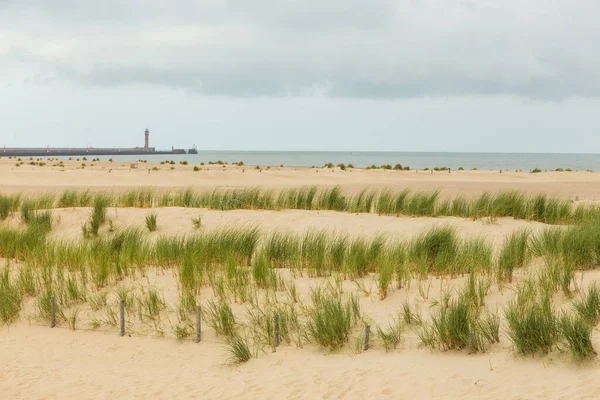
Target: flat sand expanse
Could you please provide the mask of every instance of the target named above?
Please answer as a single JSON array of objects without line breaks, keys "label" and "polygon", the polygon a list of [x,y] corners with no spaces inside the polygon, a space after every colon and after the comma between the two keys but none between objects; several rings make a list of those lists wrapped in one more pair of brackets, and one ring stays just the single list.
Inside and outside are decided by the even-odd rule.
[{"label": "flat sand expanse", "polygon": [[[180,343],[172,337],[160,338],[135,335],[120,338],[115,331],[71,331],[65,327],[50,329],[31,319],[33,306],[31,300],[25,305],[20,322],[0,329],[0,399],[172,398],[233,399],[366,399],[549,399],[600,398],[600,386],[597,379],[600,367],[597,360],[578,366],[563,354],[556,352],[544,357],[526,358],[515,356],[506,336],[485,354],[469,355],[465,351],[434,352],[419,348],[415,331],[408,331],[398,349],[387,353],[379,347],[357,355],[347,348],[333,354],[310,344],[301,349],[289,344],[279,347],[276,353],[264,353],[242,365],[228,365],[225,345],[205,326],[205,340],[199,344],[188,341]],[[143,186],[168,189],[192,186],[199,189],[226,187],[256,187],[284,188],[311,185],[339,185],[353,193],[367,187],[399,189],[408,187],[417,190],[441,189],[446,195],[476,194],[488,191],[516,189],[587,200],[600,200],[600,174],[587,172],[553,172],[543,173],[484,171],[423,172],[346,170],[276,168],[257,170],[252,167],[210,166],[209,170],[194,172],[191,166],[140,165],[144,169],[130,170],[126,164],[101,163],[93,167],[76,169],[81,163],[67,162],[65,167],[14,166],[15,160],[0,159],[0,193],[60,191],[69,188],[85,188],[118,190]],[[263,232],[282,231],[301,233],[309,229],[326,229],[342,233],[371,236],[381,234],[392,240],[408,239],[434,225],[451,225],[464,237],[482,236],[490,240],[497,250],[508,233],[525,227],[537,233],[546,225],[502,218],[493,223],[456,218],[410,218],[318,211],[289,210],[279,211],[220,211],[171,207],[155,209],[107,209],[107,216],[119,228],[134,226],[143,228],[145,215],[151,211],[158,213],[158,230],[150,236],[193,233],[191,217],[201,216],[204,229],[211,230],[229,226],[258,226]],[[385,300],[379,300],[374,280],[366,278],[363,285],[373,291],[367,295],[349,280],[344,282],[346,292],[360,293],[361,309],[377,324],[386,324],[408,298],[426,315],[432,303],[440,297],[439,280],[431,277],[426,300],[415,283],[411,288],[394,289]],[[52,239],[77,239],[81,237],[81,226],[89,216],[90,209],[53,209],[56,224],[50,234]],[[172,308],[177,297],[177,277],[170,271],[155,272],[146,277],[120,284],[156,286]],[[501,307],[512,297],[514,287],[507,287],[501,292],[494,284],[485,304]],[[317,280],[306,276],[295,279],[300,295],[305,296]],[[579,278],[585,287],[600,278],[598,272],[589,272]],[[233,305],[236,317],[244,315],[243,305]],[[456,278],[448,284],[459,288],[466,278]],[[200,300],[212,299],[212,290],[206,289]],[[13,217],[2,224],[20,224],[18,217]],[[527,275],[526,271],[517,271],[517,281]],[[598,345],[600,337],[594,333],[594,344]],[[161,170],[148,172],[154,166]]]},{"label": "flat sand expanse", "polygon": [[0,371],[0,392],[5,399],[139,399],[144,398],[163,399],[432,399],[596,399],[600,397],[598,381],[598,365],[577,368],[549,358],[539,359],[515,358],[506,351],[477,355],[453,352],[432,354],[428,350],[402,349],[391,353],[375,350],[358,355],[342,354],[327,355],[315,348],[280,347],[276,353],[264,355],[241,366],[223,365],[224,353],[222,346],[206,343],[197,344],[147,338],[120,338],[116,335],[23,326],[0,332],[0,351],[2,355],[2,367]]},{"label": "flat sand expanse", "polygon": [[[494,171],[462,171],[442,172],[378,170],[352,170],[276,167],[256,169],[250,166],[241,167],[229,165],[224,168],[217,165],[203,166],[201,171],[193,172],[193,165],[165,165],[140,163],[138,169],[130,169],[129,164],[103,162],[91,167],[91,161],[85,161],[86,167],[81,170],[81,162],[67,161],[64,167],[52,167],[52,160],[42,167],[25,164],[15,168],[15,161],[4,158],[0,160],[0,193],[17,192],[55,191],[70,188],[87,188],[116,190],[142,186],[167,189],[172,188],[192,187],[200,189],[251,187],[288,188],[309,185],[339,185],[349,192],[355,193],[365,188],[380,188],[426,190],[441,190],[443,195],[476,195],[486,191],[519,190],[573,198],[578,197],[582,200],[600,200],[600,172],[545,172],[541,173]],[[155,166],[159,171],[151,171]]]}]

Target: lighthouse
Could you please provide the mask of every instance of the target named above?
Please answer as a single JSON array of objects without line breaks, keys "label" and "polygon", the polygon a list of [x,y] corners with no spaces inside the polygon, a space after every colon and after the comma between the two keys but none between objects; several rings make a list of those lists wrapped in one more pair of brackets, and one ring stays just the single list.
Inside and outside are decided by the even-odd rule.
[{"label": "lighthouse", "polygon": [[147,128],[145,131],[145,144],[144,148],[147,152],[149,149],[149,131]]}]

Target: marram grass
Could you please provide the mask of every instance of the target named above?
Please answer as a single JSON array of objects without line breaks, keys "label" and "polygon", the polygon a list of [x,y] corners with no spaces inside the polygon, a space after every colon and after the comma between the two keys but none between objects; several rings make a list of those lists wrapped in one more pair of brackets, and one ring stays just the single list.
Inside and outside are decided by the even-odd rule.
[{"label": "marram grass", "polygon": [[515,191],[488,193],[469,198],[458,196],[454,198],[441,198],[438,191],[428,192],[414,192],[407,189],[399,191],[366,189],[357,194],[346,193],[340,186],[306,187],[275,190],[263,188],[221,189],[210,191],[196,191],[190,188],[169,192],[146,188],[130,190],[123,192],[95,192],[71,189],[57,195],[26,196],[22,195],[0,196],[0,220],[20,209],[23,218],[27,219],[30,212],[37,209],[98,206],[98,201],[104,202],[104,206],[149,208],[154,207],[172,207],[203,208],[222,210],[249,209],[262,210],[302,209],[307,210],[327,210],[356,213],[375,213],[380,215],[435,216],[451,216],[467,218],[488,218],[492,221],[503,216],[552,224],[567,224],[600,217],[600,207],[587,205],[573,205],[568,199],[554,198],[543,194],[533,195]]}]

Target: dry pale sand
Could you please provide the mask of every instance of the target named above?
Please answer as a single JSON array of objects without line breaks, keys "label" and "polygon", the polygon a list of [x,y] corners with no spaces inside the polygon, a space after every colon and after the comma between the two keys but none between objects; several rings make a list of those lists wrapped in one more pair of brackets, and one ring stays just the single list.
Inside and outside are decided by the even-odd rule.
[{"label": "dry pale sand", "polygon": [[[528,172],[470,171],[435,172],[413,171],[315,169],[307,168],[275,167],[259,170],[249,166],[242,167],[234,166],[204,166],[202,171],[194,172],[192,165],[175,165],[173,171],[166,165],[139,163],[139,169],[130,169],[129,164],[101,162],[92,167],[91,162],[86,160],[87,168],[81,169],[81,162],[67,161],[64,168],[51,166],[52,162],[43,167],[26,165],[15,167],[15,161],[4,158],[0,160],[0,193],[21,192],[57,191],[73,187],[116,190],[141,186],[161,188],[178,188],[191,186],[200,189],[251,187],[288,188],[309,185],[339,185],[349,192],[354,193],[366,188],[380,188],[426,190],[441,190],[442,194],[453,195],[459,194],[474,195],[487,191],[510,190],[515,189],[531,192],[540,192],[572,198],[578,197],[582,200],[600,200],[600,173],[588,172],[548,172],[533,174]],[[160,171],[147,171],[156,166]]]},{"label": "dry pale sand", "polygon": [[[240,210],[224,211],[176,207],[150,209],[128,208],[107,208],[107,219],[113,223],[114,230],[132,227],[145,230],[145,218],[150,212],[157,215],[158,230],[147,235],[152,238],[162,235],[179,235],[199,233],[203,230],[212,230],[229,227],[257,227],[266,234],[275,231],[289,232],[297,234],[302,234],[310,230],[324,230],[356,236],[375,236],[380,234],[390,241],[408,239],[435,226],[450,226],[455,228],[460,235],[466,238],[477,237],[487,238],[496,248],[502,243],[506,235],[518,229],[526,228],[535,233],[547,227],[545,224],[505,218],[496,219],[492,224],[488,219],[473,220],[453,217],[419,218],[385,216],[329,211],[286,210],[278,211],[254,210]],[[55,223],[49,237],[55,239],[80,239],[82,235],[81,226],[89,220],[91,208],[67,208],[51,210]],[[6,220],[4,224],[17,227],[20,223],[20,217],[16,216]],[[196,229],[190,219],[200,217],[202,222],[201,230]],[[101,227],[100,233],[108,232],[109,226]]]},{"label": "dry pale sand", "polygon": [[[545,357],[525,358],[515,356],[505,336],[485,354],[469,355],[465,352],[434,352],[419,348],[416,333],[410,329],[398,349],[389,353],[377,348],[356,355],[348,347],[333,354],[311,345],[300,348],[287,344],[239,366],[226,365],[227,354],[224,344],[205,326],[201,344],[135,334],[120,339],[115,329],[104,331],[71,331],[64,327],[52,329],[33,320],[33,303],[30,299],[25,305],[20,322],[0,330],[0,399],[133,398],[233,398],[350,399],[354,398],[425,399],[547,399],[600,398],[599,362],[577,365],[564,354],[556,351]],[[68,163],[63,173],[58,167],[14,167],[14,160],[1,159],[0,164],[0,193],[54,191],[71,188],[121,189],[142,186],[168,188],[192,186],[199,188],[263,186],[275,188],[339,184],[351,192],[365,187],[388,188],[441,189],[449,194],[474,194],[489,190],[518,189],[597,201],[600,187],[600,174],[584,172],[531,174],[482,171],[435,173],[384,171],[340,171],[284,168],[259,171],[246,167],[211,167],[209,171],[192,172],[192,166],[161,167],[161,171],[134,170],[106,163],[82,170]],[[258,226],[265,232],[280,230],[300,233],[312,228],[372,236],[380,233],[392,239],[407,239],[434,225],[452,225],[463,237],[484,236],[498,248],[508,233],[523,227],[538,231],[544,228],[543,224],[501,219],[493,223],[455,218],[404,218],[323,211],[220,211],[172,207],[157,209],[159,230],[152,236],[193,233],[190,217],[201,215],[205,230],[229,226]],[[379,300],[372,277],[362,280],[362,286],[372,292],[367,294],[352,282],[344,281],[345,293],[359,293],[362,310],[374,324],[387,324],[407,298],[426,315],[441,293],[464,284],[464,277],[442,282],[434,278],[408,288],[394,289],[384,301]],[[151,286],[158,288],[170,307],[174,307],[177,297],[177,277],[170,271],[154,270],[144,276],[119,283],[136,288]],[[75,239],[81,237],[81,226],[88,217],[89,209],[53,209],[56,224],[51,234],[54,239]],[[108,216],[117,227],[142,226],[149,209],[108,209]],[[513,286],[501,291],[494,285],[485,302],[490,307],[501,307],[514,295]],[[304,276],[294,279],[301,297],[307,297],[310,289],[321,281]],[[600,274],[592,271],[579,280],[585,287],[598,279]],[[246,305],[234,304],[234,313],[243,320]],[[206,288],[201,297],[202,301],[213,297],[212,290]],[[518,270],[516,282],[522,279],[530,272]],[[18,218],[12,218],[4,224],[19,224]],[[165,318],[165,330],[169,329],[169,318]],[[293,279],[287,271],[281,271],[289,279]],[[593,344],[599,345],[597,332]]]},{"label": "dry pale sand", "polygon": [[597,366],[575,367],[550,359],[516,359],[505,351],[481,355],[467,355],[463,353],[431,353],[425,350],[411,349],[387,353],[375,349],[359,355],[345,354],[326,355],[314,348],[280,347],[276,353],[264,355],[241,366],[233,367],[222,364],[223,352],[221,347],[206,343],[198,344],[137,337],[133,338],[89,332],[69,332],[62,330],[37,327],[19,326],[0,334],[0,348],[3,366],[0,370],[0,392],[5,399],[75,399],[108,398],[137,399],[147,398],[160,399],[465,399],[596,399],[600,396]]}]

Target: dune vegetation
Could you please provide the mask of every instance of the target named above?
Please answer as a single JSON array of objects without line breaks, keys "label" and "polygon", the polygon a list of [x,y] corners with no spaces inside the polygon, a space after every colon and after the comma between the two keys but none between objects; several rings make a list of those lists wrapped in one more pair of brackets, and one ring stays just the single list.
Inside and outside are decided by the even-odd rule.
[{"label": "dune vegetation", "polygon": [[[0,324],[11,324],[23,317],[48,324],[53,300],[57,325],[74,329],[118,330],[120,301],[125,301],[127,333],[166,336],[190,341],[196,332],[196,306],[201,305],[202,328],[227,346],[232,362],[245,362],[275,349],[276,331],[283,345],[299,346],[314,345],[335,351],[346,347],[360,353],[367,329],[372,326],[369,346],[395,350],[410,333],[421,346],[438,351],[484,352],[504,341],[520,355],[544,354],[557,349],[571,354],[576,361],[595,356],[591,334],[600,318],[600,291],[595,284],[586,288],[575,278],[600,263],[600,228],[596,206],[574,206],[568,201],[513,192],[485,194],[476,198],[438,199],[438,193],[366,191],[354,196],[345,195],[338,187],[323,189],[311,187],[276,192],[259,189],[197,193],[188,189],[170,195],[145,189],[113,194],[70,190],[59,195],[29,196],[0,196],[0,217],[19,216],[19,224],[0,224],[0,257],[6,261],[0,268]],[[195,230],[193,234],[174,236],[161,235],[155,212],[145,215],[145,229],[124,228],[99,233],[99,227],[106,223],[106,207],[164,207],[168,206],[225,209],[297,209],[421,216],[450,215],[467,218],[511,217],[554,224],[536,235],[527,230],[513,231],[498,249],[481,237],[463,238],[451,226],[436,226],[406,240],[390,240],[383,236],[365,236],[315,229],[297,235],[282,231],[263,233],[258,226]],[[57,240],[47,237],[53,226],[53,208],[90,207],[89,219],[77,240]],[[418,300],[409,298],[387,323],[376,323],[361,306],[361,298],[370,297],[374,287],[374,301],[385,302],[391,293],[417,288],[420,302],[429,304],[426,311],[417,306]],[[168,299],[163,288],[149,281],[152,274],[165,279],[170,276],[175,279],[175,291]],[[504,292],[510,300],[501,307],[488,299],[492,291]],[[313,282],[306,291],[297,286],[302,279]],[[439,292],[437,299],[429,298],[433,284]],[[200,229],[201,220],[198,216],[193,222]]]},{"label": "dune vegetation", "polygon": [[169,192],[145,188],[119,192],[98,192],[71,189],[59,194],[47,194],[35,196],[15,195],[0,195],[0,220],[6,218],[10,213],[20,210],[83,207],[95,207],[99,206],[124,208],[131,207],[145,208],[174,207],[203,208],[221,210],[235,210],[239,209],[272,210],[297,209],[304,210],[329,210],[354,213],[372,213],[383,215],[435,217],[440,216],[450,216],[466,218],[488,218],[492,220],[503,217],[534,221],[550,224],[569,224],[586,220],[600,215],[600,207],[585,204],[575,205],[568,199],[555,198],[542,194],[532,195],[517,191],[486,193],[473,197],[440,198],[439,192],[413,192],[407,189],[400,191],[366,189],[357,194],[347,194],[339,186],[327,187],[310,186],[278,190],[259,188],[205,191],[198,192],[190,188]]}]

